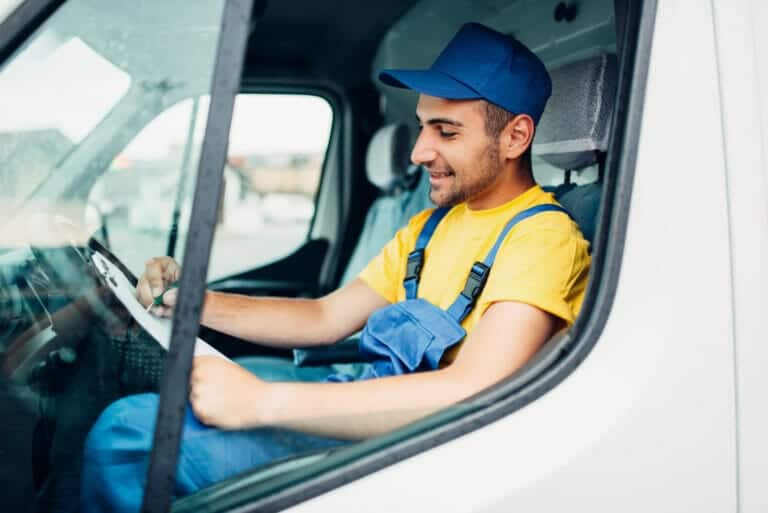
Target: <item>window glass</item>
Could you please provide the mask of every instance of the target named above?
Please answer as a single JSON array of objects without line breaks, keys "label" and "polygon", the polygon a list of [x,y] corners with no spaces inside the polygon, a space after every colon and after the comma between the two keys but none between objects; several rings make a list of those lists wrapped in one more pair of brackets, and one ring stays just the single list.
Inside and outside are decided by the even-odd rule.
[{"label": "window glass", "polygon": [[[78,511],[87,433],[108,405],[123,397],[159,389],[165,353],[158,340],[171,330],[171,324],[155,318],[153,334],[136,322],[136,303],[130,270],[120,260],[139,253],[125,241],[148,244],[128,223],[148,223],[138,214],[129,215],[142,200],[147,206],[160,194],[171,194],[171,200],[159,196],[161,202],[188,204],[197,171],[196,161],[186,169],[189,186],[177,194],[181,160],[173,152],[188,151],[194,160],[199,157],[202,130],[209,106],[198,104],[199,129],[184,148],[167,147],[169,141],[185,141],[194,101],[184,99],[210,95],[224,0],[175,0],[128,2],[113,0],[68,0],[32,32],[24,44],[0,65],[0,344],[0,512]],[[157,144],[132,147],[129,142],[156,117],[157,121],[149,135]],[[173,115],[184,119],[179,137],[174,133]],[[117,243],[112,253],[106,247],[110,238]]]},{"label": "window glass", "polygon": [[[286,255],[300,246],[307,237],[314,212],[314,203],[331,128],[332,112],[327,101],[317,96],[289,94],[240,94],[236,99],[230,136],[229,154],[224,171],[224,188],[209,269],[209,279],[216,279],[268,263]],[[197,166],[209,98],[205,96],[182,101],[165,111],[143,129],[113,161],[109,170],[94,184],[89,201],[107,221],[110,246],[134,273],[140,274],[148,257],[169,254],[182,258],[186,239],[194,181],[190,179],[190,170]]]},{"label": "window glass", "polygon": [[10,15],[17,6],[21,4],[23,0],[0,0],[0,22]]},{"label": "window glass", "polygon": [[[14,204],[24,199],[56,166],[105,116],[128,90],[131,81],[129,76],[77,37],[63,36],[52,29],[43,32],[15,59],[0,71],[0,144],[0,193],[6,202]],[[24,173],[17,172],[23,167]]]},{"label": "window glass", "polygon": [[[166,255],[171,225],[174,221],[174,205],[181,198],[191,198],[207,114],[208,100],[206,96],[204,106],[200,100],[185,99],[164,111],[144,128],[139,134],[112,162],[108,171],[98,178],[90,192],[88,203],[94,208],[105,230],[100,234],[102,242],[108,246],[135,275],[140,276],[149,257]],[[191,201],[185,201],[177,223],[188,224]]]}]

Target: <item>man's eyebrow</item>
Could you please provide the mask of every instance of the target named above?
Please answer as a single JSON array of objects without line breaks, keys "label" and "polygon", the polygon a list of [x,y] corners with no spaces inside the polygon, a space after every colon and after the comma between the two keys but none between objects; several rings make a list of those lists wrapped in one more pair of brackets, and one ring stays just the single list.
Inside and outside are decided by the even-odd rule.
[{"label": "man's eyebrow", "polygon": [[[430,125],[441,124],[445,124],[454,126],[459,127],[465,126],[460,122],[456,120],[448,118],[431,118],[426,121],[426,124]],[[420,119],[417,114],[416,118],[420,125],[422,123],[421,119]]]}]

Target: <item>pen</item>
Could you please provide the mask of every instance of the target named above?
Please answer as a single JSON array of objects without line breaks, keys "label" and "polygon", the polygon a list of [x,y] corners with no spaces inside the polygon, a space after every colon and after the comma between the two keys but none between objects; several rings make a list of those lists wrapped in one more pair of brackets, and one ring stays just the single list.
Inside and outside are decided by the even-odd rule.
[{"label": "pen", "polygon": [[174,282],[164,289],[162,293],[153,299],[146,308],[146,312],[149,312],[153,306],[159,306],[163,304],[163,295],[170,290],[178,286],[178,282]]}]

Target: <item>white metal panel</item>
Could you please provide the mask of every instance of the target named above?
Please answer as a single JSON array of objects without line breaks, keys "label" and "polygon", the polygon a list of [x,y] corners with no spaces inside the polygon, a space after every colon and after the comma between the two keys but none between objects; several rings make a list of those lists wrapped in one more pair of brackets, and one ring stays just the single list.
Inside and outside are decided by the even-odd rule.
[{"label": "white metal panel", "polygon": [[549,511],[632,512],[663,511],[725,512],[736,509],[734,394],[730,268],[726,192],[711,6],[697,0],[664,1],[659,6],[632,204],[621,276],[613,309],[604,332],[593,352],[567,380],[538,401],[498,422],[290,509],[295,512],[354,511],[364,508],[368,512],[415,511],[467,512]]},{"label": "white metal panel", "polygon": [[758,69],[768,58],[768,48],[756,45],[754,26],[759,38],[768,20],[768,10],[764,1],[736,0],[715,0],[715,25],[728,176],[733,268],[734,312],[737,368],[740,512],[745,513],[768,512],[768,488],[765,483],[768,472],[768,411],[764,395],[768,387],[768,350],[765,321],[768,278],[768,205],[765,155],[761,148],[765,135],[761,123],[759,106],[765,106],[768,99],[768,89],[760,89]]},{"label": "white metal panel", "polygon": [[[757,104],[761,114],[762,137],[763,169],[768,185],[768,33],[765,29],[768,24],[768,2],[761,0],[751,0],[751,16],[754,40],[755,62],[757,69],[757,82],[759,94]],[[765,194],[768,198],[768,188]]]}]

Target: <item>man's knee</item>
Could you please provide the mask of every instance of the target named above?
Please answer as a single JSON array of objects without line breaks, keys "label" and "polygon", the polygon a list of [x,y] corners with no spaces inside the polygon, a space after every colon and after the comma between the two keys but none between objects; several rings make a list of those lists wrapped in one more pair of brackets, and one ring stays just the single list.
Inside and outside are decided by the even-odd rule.
[{"label": "man's knee", "polygon": [[104,410],[92,427],[86,440],[85,449],[85,458],[98,460],[107,459],[113,462],[116,458],[115,454],[123,453],[123,457],[117,460],[139,456],[143,449],[148,453],[151,448],[153,434],[159,399],[156,394],[142,394],[123,398],[113,403]]},{"label": "man's knee", "polygon": [[103,411],[89,432],[85,445],[83,465],[81,507],[83,512],[125,512],[138,511],[143,495],[143,487],[149,455],[151,451],[154,427],[158,404],[158,396],[154,394],[142,394],[121,399],[112,404]]}]

